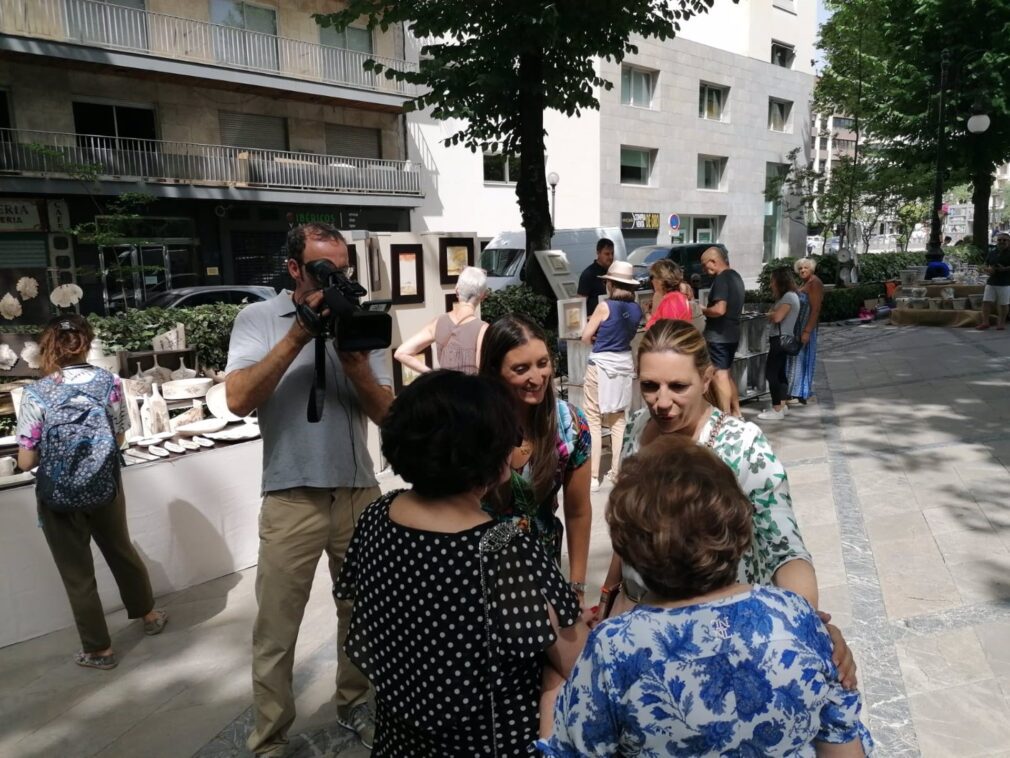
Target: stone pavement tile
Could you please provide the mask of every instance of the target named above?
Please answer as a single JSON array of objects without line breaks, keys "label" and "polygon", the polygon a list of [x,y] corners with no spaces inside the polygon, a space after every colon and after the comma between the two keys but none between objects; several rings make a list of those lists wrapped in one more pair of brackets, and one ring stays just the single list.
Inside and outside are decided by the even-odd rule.
[{"label": "stone pavement tile", "polygon": [[895,540],[903,540],[926,537],[930,535],[929,527],[921,511],[917,510],[911,510],[888,516],[873,518],[867,518],[864,522],[868,538],[876,551],[883,543]]},{"label": "stone pavement tile", "polygon": [[832,496],[806,497],[793,492],[793,509],[802,535],[822,527],[837,527],[837,513]]},{"label": "stone pavement tile", "polygon": [[831,615],[831,623],[837,625],[846,635],[851,628],[853,621],[852,600],[849,586],[845,584],[828,586],[823,584],[818,576],[818,586],[819,598],[818,607]]},{"label": "stone pavement tile", "polygon": [[987,661],[997,680],[1006,699],[1010,702],[1010,621],[998,621],[980,624],[975,627],[975,632],[979,640]]},{"label": "stone pavement tile", "polygon": [[971,627],[923,637],[909,637],[897,642],[896,647],[907,694],[912,695],[946,689],[979,681],[992,679],[995,675],[988,663],[979,640]]},{"label": "stone pavement tile", "polygon": [[954,478],[943,483],[925,484],[912,484],[912,491],[921,510],[938,506],[955,505],[975,502],[970,490],[962,484],[960,479],[955,473]]},{"label": "stone pavement tile", "polygon": [[971,530],[945,532],[934,537],[945,562],[949,565],[955,565],[976,560],[981,556],[988,558],[1008,555],[1007,549],[992,529],[975,531]]},{"label": "stone pavement tile", "polygon": [[839,534],[837,526],[827,525],[803,533],[804,542],[812,557],[817,576],[818,585],[827,586],[846,585],[846,572],[843,560]]},{"label": "stone pavement tile", "polygon": [[946,566],[942,565],[938,568],[908,573],[898,573],[881,578],[881,588],[888,617],[891,621],[912,616],[927,614],[958,607],[963,604],[958,588]]},{"label": "stone pavement tile", "polygon": [[984,531],[992,528],[990,521],[980,506],[973,501],[963,503],[943,505],[923,509],[922,513],[932,533],[937,535],[953,531],[963,531],[967,530]]},{"label": "stone pavement tile", "polygon": [[1007,725],[1010,721],[1010,711],[994,679],[948,689],[912,695],[908,700],[923,758],[967,758],[989,754],[1007,748]]},{"label": "stone pavement tile", "polygon": [[970,603],[1010,599],[1010,555],[1006,552],[977,560],[960,563],[949,567],[952,578],[965,602]]},{"label": "stone pavement tile", "polygon": [[919,504],[914,495],[910,486],[892,486],[881,488],[875,488],[870,485],[863,485],[857,477],[855,486],[855,490],[859,500],[859,507],[865,519],[874,519],[902,514],[912,510],[920,510]]},{"label": "stone pavement tile", "polygon": [[878,573],[882,580],[897,575],[922,572],[927,573],[936,573],[944,569],[944,562],[939,549],[931,533],[910,538],[890,540],[873,546],[874,559]]}]

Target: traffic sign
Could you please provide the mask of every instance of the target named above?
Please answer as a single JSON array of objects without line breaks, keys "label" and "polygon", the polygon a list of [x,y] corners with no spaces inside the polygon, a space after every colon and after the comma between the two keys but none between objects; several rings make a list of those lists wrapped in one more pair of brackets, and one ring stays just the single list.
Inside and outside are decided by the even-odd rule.
[{"label": "traffic sign", "polygon": [[669,217],[669,225],[671,231],[677,231],[680,227],[680,218],[678,214],[673,213]]}]

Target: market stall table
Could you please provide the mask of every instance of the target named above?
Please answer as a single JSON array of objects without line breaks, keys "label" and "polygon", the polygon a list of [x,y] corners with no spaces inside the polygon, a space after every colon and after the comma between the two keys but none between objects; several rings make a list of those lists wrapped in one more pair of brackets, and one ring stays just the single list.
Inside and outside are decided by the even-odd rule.
[{"label": "market stall table", "polygon": [[[250,567],[257,562],[262,444],[259,439],[174,456],[168,459],[131,465],[122,470],[131,538],[148,567],[156,597],[174,592]],[[42,533],[38,526],[33,482],[0,491],[0,648],[74,624],[64,589]],[[93,546],[98,587],[107,613],[122,607],[114,580],[99,550]]]}]

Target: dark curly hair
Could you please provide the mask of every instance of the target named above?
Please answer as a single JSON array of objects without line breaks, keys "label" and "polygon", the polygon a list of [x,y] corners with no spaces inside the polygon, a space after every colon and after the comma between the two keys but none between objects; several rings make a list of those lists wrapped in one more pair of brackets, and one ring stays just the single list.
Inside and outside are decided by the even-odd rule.
[{"label": "dark curly hair", "polygon": [[284,249],[287,257],[301,263],[303,262],[304,250],[309,239],[341,242],[346,244],[345,239],[337,228],[330,224],[322,222],[310,222],[293,227],[287,234]]},{"label": "dark curly hair", "polygon": [[499,483],[508,457],[517,443],[518,427],[515,417],[514,400],[501,382],[448,370],[435,370],[416,379],[397,396],[381,426],[381,450],[395,472],[411,485],[416,493],[427,498],[449,497],[483,487],[493,487]]},{"label": "dark curly hair", "polygon": [[753,506],[742,491],[732,470],[710,450],[681,435],[668,435],[658,438],[622,464],[621,475],[610,496],[606,517],[614,550],[627,563],[638,571],[649,590],[663,600],[682,600],[705,594],[730,585],[736,580],[739,561],[751,542],[753,527]]}]

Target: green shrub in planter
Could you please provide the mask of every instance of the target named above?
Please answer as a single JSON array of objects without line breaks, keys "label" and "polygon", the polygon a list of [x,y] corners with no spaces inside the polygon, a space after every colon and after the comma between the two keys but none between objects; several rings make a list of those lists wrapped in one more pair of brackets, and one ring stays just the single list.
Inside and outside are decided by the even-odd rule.
[{"label": "green shrub in planter", "polygon": [[864,301],[870,299],[878,298],[884,296],[884,287],[882,282],[873,282],[844,288],[838,287],[825,291],[822,307],[819,320],[823,322],[834,322],[857,317]]},{"label": "green shrub in planter", "polygon": [[510,286],[498,291],[491,292],[481,305],[481,318],[488,323],[492,323],[505,315],[513,313],[521,314],[545,328],[548,323],[553,303],[545,297],[536,293],[527,284],[519,284]]},{"label": "green shrub in planter", "polygon": [[905,269],[926,265],[925,253],[921,252],[867,253],[858,257],[858,277],[861,282],[880,282],[899,278],[899,272]]},{"label": "green shrub in planter", "polygon": [[153,337],[175,327],[176,323],[182,323],[185,328],[187,345],[196,350],[201,367],[224,369],[227,362],[227,354],[232,326],[242,306],[226,304],[214,304],[174,309],[153,308],[142,310],[133,310],[107,317],[91,314],[88,319],[97,334],[102,340],[108,352],[151,350]]},{"label": "green shrub in planter", "polygon": [[[798,259],[790,257],[785,257],[772,260],[764,264],[758,278],[759,291],[766,296],[770,296],[771,291],[770,287],[771,275],[773,271],[784,268],[795,271],[795,264]],[[828,256],[812,255],[808,257],[815,261],[815,274],[826,284],[834,284],[838,276],[839,264],[836,256]],[[794,276],[795,280],[799,283],[799,276]]]}]

